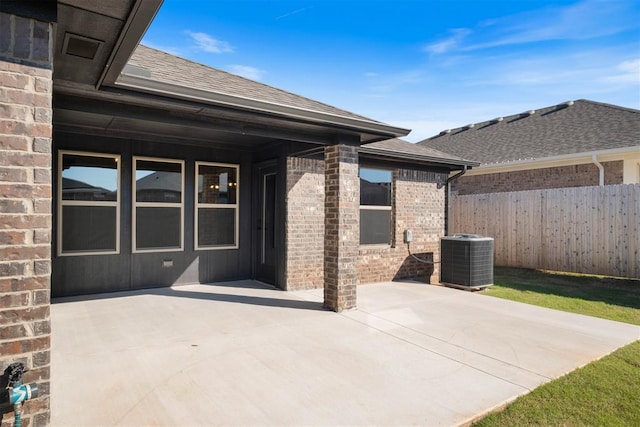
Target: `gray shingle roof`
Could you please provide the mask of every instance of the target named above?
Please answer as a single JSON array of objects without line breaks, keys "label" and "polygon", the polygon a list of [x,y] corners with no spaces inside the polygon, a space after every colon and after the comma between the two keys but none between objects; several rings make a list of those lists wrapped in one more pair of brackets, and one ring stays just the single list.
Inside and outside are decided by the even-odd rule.
[{"label": "gray shingle roof", "polygon": [[477,166],[477,162],[467,160],[460,157],[431,148],[427,146],[414,144],[398,138],[393,138],[386,140],[367,144],[360,146],[360,151],[372,154],[378,154],[392,157],[396,157],[400,159],[411,159],[427,161],[438,163],[458,165]]},{"label": "gray shingle roof", "polygon": [[506,117],[499,121],[495,119],[451,130],[426,139],[417,144],[422,147],[427,147],[486,164],[495,164],[521,160],[539,159],[548,157],[630,147],[640,147],[640,110],[631,109],[587,100],[578,100],[541,109],[534,112],[527,112]]},{"label": "gray shingle roof", "polygon": [[132,55],[124,72],[134,72],[139,75],[158,82],[184,86],[190,88],[277,104],[371,122],[383,124],[381,122],[362,116],[282,90],[179,57],[140,44]]}]

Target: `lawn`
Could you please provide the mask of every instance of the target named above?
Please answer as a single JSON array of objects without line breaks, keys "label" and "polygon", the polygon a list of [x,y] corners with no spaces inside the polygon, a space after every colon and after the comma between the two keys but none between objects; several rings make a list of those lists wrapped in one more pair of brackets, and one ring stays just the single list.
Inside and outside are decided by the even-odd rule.
[{"label": "lawn", "polygon": [[[491,414],[473,425],[476,426],[640,426],[640,341],[636,341],[599,360],[540,387],[513,402],[503,411]],[[494,279],[495,285],[484,292],[488,295],[576,313],[640,325],[640,281],[635,280],[507,268],[496,268]]]},{"label": "lawn", "polygon": [[582,275],[522,269],[496,267],[494,277],[494,285],[483,292],[488,295],[550,308],[628,323],[640,325],[640,280],[634,279],[615,278],[591,275]]}]

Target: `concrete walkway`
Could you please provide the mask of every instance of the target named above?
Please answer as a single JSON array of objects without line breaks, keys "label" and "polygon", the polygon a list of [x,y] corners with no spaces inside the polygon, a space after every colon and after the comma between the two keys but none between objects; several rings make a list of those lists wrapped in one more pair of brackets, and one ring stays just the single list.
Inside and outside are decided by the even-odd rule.
[{"label": "concrete walkway", "polygon": [[252,281],[210,285],[194,285],[127,293],[109,294],[96,299],[58,302],[52,306],[52,426],[162,425],[291,425],[449,426],[462,424],[540,385],[640,338],[640,327],[526,305],[459,290],[413,283],[393,283],[359,286],[358,309],[338,314],[321,309],[322,291],[282,292]]}]

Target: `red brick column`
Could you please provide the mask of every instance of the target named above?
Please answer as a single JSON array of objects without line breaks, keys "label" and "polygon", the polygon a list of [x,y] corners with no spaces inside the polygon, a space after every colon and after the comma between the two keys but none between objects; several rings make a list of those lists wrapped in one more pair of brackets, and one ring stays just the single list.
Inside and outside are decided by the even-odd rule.
[{"label": "red brick column", "polygon": [[[0,374],[10,363],[23,362],[28,371],[23,378],[25,383],[37,382],[40,397],[28,401],[23,407],[22,423],[27,426],[46,425],[49,421],[50,335],[51,205],[52,70],[52,23],[0,12]],[[1,427],[13,425],[13,408],[5,404],[0,404]]]},{"label": "red brick column", "polygon": [[357,267],[359,240],[359,206],[360,189],[358,173],[358,155],[356,147],[341,145],[336,145],[325,148],[325,221],[324,260],[324,306],[338,312],[344,309],[356,308]]}]

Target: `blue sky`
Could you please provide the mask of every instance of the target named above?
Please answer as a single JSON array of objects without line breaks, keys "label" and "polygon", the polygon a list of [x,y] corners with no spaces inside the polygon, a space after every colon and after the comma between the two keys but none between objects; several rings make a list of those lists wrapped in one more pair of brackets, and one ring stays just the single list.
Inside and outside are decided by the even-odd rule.
[{"label": "blue sky", "polygon": [[446,0],[341,0],[280,1],[276,0],[166,0],[143,39],[144,44],[378,120],[414,130],[405,139],[415,142],[446,129],[582,98],[640,109],[640,0],[593,0],[555,1],[504,0],[500,1]]}]

